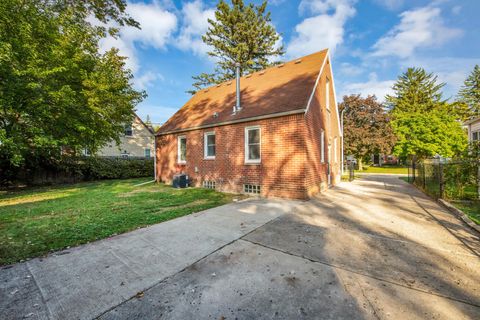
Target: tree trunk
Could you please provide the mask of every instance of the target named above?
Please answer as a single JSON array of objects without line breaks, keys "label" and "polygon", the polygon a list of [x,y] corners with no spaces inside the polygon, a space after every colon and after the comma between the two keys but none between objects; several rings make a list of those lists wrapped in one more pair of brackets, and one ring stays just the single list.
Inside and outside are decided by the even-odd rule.
[{"label": "tree trunk", "polygon": [[360,156],[358,159],[358,169],[359,171],[363,171],[363,160]]}]

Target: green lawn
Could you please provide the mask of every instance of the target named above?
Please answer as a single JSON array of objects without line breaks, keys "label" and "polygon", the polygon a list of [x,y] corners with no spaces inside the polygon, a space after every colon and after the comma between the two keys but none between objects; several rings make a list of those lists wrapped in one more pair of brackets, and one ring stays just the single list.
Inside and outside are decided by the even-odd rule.
[{"label": "green lawn", "polygon": [[0,192],[0,265],[8,264],[70,246],[74,246],[124,232],[214,207],[230,202],[236,196],[198,188],[176,189],[160,184],[153,183],[135,187],[134,185],[151,180],[148,178],[141,179],[115,180],[52,187],[45,187],[14,192]]},{"label": "green lawn", "polygon": [[378,167],[374,166],[370,166],[368,167],[364,167],[364,171],[357,171],[355,172],[362,173],[374,173],[393,174],[408,174],[408,169],[407,167],[393,166],[386,166]]},{"label": "green lawn", "polygon": [[462,211],[473,221],[477,224],[480,225],[480,201],[451,201],[452,204],[456,207]]}]

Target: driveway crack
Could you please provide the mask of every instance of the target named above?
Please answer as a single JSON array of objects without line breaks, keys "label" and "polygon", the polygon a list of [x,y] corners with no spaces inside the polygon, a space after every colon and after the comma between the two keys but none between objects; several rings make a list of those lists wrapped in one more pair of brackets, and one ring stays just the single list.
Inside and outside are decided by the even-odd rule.
[{"label": "driveway crack", "polygon": [[430,291],[425,290],[409,286],[393,281],[384,279],[367,274],[353,269],[347,268],[345,266],[339,265],[334,264],[323,261],[318,261],[303,255],[299,255],[295,254],[260,243],[250,240],[241,238],[240,240],[244,241],[272,250],[286,254],[295,257],[307,260],[311,262],[320,264],[328,266],[333,268],[338,269],[361,276],[362,276],[379,281],[408,289],[427,294],[432,295],[439,297],[466,304],[476,307],[480,307],[480,304],[473,303],[462,299],[459,299]]}]

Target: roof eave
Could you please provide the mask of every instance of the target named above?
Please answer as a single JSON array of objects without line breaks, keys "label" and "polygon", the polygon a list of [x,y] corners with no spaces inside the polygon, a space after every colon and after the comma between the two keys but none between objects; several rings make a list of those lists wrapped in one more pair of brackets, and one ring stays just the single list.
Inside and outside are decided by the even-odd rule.
[{"label": "roof eave", "polygon": [[164,132],[158,132],[154,135],[159,136],[178,133],[184,132],[215,127],[233,124],[235,124],[254,121],[280,117],[285,116],[297,114],[305,113],[306,108],[300,108],[302,109],[297,109],[289,111],[275,113],[264,115],[246,118],[221,122],[219,123],[204,125],[181,129],[177,129]]}]

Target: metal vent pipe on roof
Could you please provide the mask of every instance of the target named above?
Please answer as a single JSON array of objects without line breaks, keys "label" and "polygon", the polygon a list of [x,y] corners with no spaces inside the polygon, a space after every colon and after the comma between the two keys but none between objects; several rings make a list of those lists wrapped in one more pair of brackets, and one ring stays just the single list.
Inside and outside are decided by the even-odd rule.
[{"label": "metal vent pipe on roof", "polygon": [[239,111],[241,109],[241,105],[240,80],[240,64],[238,63],[236,63],[236,102],[235,111]]}]

